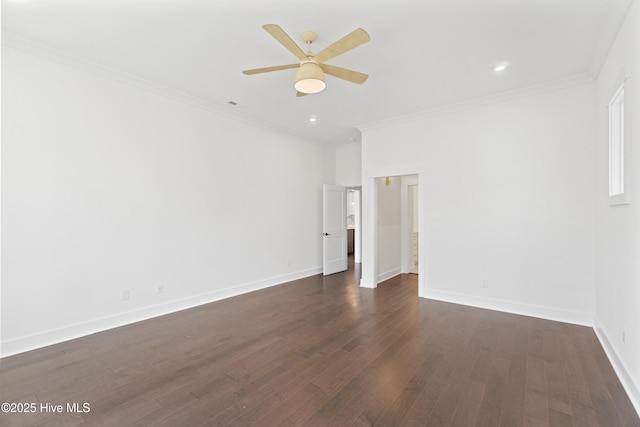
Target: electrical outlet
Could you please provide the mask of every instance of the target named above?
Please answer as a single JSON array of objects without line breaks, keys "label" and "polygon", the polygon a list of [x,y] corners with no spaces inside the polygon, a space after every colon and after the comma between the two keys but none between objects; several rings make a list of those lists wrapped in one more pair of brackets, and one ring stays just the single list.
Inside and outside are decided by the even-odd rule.
[{"label": "electrical outlet", "polygon": [[291,260],[287,260],[287,267],[291,267],[292,266],[292,262]]},{"label": "electrical outlet", "polygon": [[156,288],[156,292],[159,294],[164,292],[165,288],[165,287],[164,283],[159,283]]},{"label": "electrical outlet", "polygon": [[130,299],[130,290],[128,289],[122,289],[121,292],[121,299],[122,301],[126,301]]},{"label": "electrical outlet", "polygon": [[486,281],[487,280],[483,281],[481,286],[486,289],[489,288],[488,282]]},{"label": "electrical outlet", "polygon": [[622,341],[622,343],[626,343],[626,331],[624,328],[622,331],[622,337],[621,335]]}]

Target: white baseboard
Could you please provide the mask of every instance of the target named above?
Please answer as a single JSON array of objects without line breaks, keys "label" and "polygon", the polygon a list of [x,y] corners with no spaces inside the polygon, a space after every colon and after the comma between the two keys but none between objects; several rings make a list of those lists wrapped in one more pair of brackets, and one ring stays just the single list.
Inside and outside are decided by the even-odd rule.
[{"label": "white baseboard", "polygon": [[572,312],[537,306],[522,304],[508,301],[500,300],[436,290],[430,289],[425,289],[419,296],[430,299],[488,309],[550,320],[593,327],[593,314],[587,313]]},{"label": "white baseboard", "polygon": [[168,314],[269,287],[321,273],[322,267],[318,267],[222,289],[131,311],[110,316],[91,320],[61,328],[41,332],[36,334],[2,342],[0,348],[0,357],[5,357],[70,340],[114,328]]},{"label": "white baseboard", "polygon": [[360,287],[368,288],[372,289],[377,287],[377,283],[367,278],[362,277],[360,280]]},{"label": "white baseboard", "polygon": [[382,282],[389,279],[401,274],[401,268],[397,268],[388,271],[384,273],[378,275],[375,282],[369,278],[361,277],[360,282],[360,287],[369,288],[374,289],[372,288],[377,288],[377,285]]},{"label": "white baseboard", "polygon": [[384,281],[392,278],[400,274],[401,274],[401,270],[399,266],[398,268],[396,268],[380,274],[378,274],[377,283],[380,283]]},{"label": "white baseboard", "polygon": [[629,372],[621,358],[619,358],[610,340],[598,319],[594,318],[594,330],[606,354],[635,409],[640,417],[640,390],[639,385],[634,382]]}]

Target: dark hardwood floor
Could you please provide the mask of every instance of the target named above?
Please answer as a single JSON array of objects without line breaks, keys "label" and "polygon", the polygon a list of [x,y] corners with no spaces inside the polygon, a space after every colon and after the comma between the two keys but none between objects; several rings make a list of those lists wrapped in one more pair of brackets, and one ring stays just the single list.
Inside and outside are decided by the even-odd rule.
[{"label": "dark hardwood floor", "polygon": [[[402,275],[383,283],[375,290],[358,288],[359,270],[324,277],[316,276],[108,331],[0,360],[1,402],[36,403],[35,414],[0,414],[0,426],[70,425],[143,426],[257,425],[262,426],[434,426],[640,426],[640,421],[591,328],[583,327],[417,298],[417,276]],[[39,405],[63,405],[61,413],[47,412]]]}]

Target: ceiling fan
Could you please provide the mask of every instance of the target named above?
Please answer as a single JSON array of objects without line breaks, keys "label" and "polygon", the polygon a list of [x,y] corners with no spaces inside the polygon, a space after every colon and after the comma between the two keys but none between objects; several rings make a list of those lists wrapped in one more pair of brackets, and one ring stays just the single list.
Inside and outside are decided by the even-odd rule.
[{"label": "ceiling fan", "polygon": [[311,53],[311,44],[317,39],[317,34],[312,31],[306,31],[302,33],[302,38],[309,48],[306,54],[284,31],[280,26],[273,24],[267,24],[262,27],[301,61],[297,64],[292,64],[253,69],[242,71],[247,75],[297,68],[294,86],[297,91],[297,97],[320,92],[325,89],[324,73],[353,83],[362,84],[367,80],[368,75],[360,72],[326,64],[324,62],[368,42],[370,38],[367,32],[361,28],[355,30],[317,54]]}]

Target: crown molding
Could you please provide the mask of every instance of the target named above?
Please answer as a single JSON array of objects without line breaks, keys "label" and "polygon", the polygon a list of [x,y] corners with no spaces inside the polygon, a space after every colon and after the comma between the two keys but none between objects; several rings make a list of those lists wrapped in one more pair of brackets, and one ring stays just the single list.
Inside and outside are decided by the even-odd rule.
[{"label": "crown molding", "polygon": [[169,87],[130,73],[114,68],[105,65],[31,40],[6,31],[2,31],[2,45],[8,47],[90,73],[149,92],[206,110],[221,116],[238,121],[242,123],[317,146],[324,147],[328,146],[324,141],[311,139],[288,129],[273,126],[250,115],[228,106],[219,104]]},{"label": "crown molding", "polygon": [[[312,139],[289,129],[274,126],[255,117],[232,108],[169,87],[130,73],[34,41],[3,30],[2,35],[2,45],[12,48],[77,69],[84,71],[149,92],[188,104],[243,123],[255,127],[317,146],[326,147],[327,141]],[[592,82],[595,80],[586,74],[580,74],[540,84],[456,103],[356,126],[359,131],[368,131],[411,122],[462,110],[484,106],[522,97]]]},{"label": "crown molding", "polygon": [[586,74],[577,74],[572,76],[526,87],[503,92],[443,106],[378,121],[364,124],[356,126],[358,129],[364,132],[412,122],[468,109],[477,108],[515,99],[571,87],[594,82],[593,78]]}]

